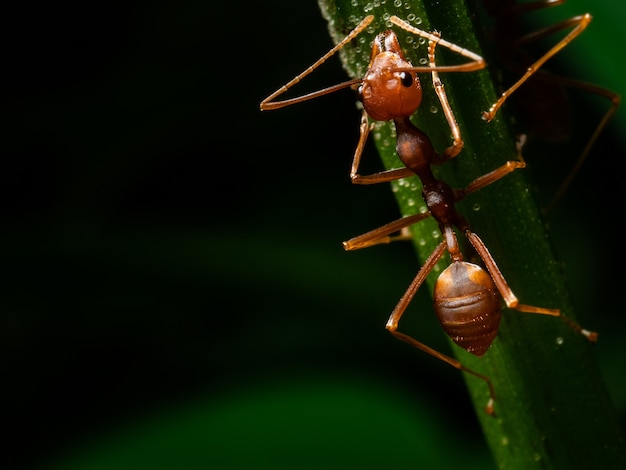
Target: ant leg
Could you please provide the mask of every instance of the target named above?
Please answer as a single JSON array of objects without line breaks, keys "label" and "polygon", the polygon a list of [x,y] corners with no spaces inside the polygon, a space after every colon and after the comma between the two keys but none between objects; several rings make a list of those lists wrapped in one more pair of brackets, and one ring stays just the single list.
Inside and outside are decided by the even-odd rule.
[{"label": "ant leg", "polygon": [[397,330],[399,322],[406,309],[416,293],[438,261],[446,250],[446,242],[441,242],[435,249],[423,265],[394,309],[386,324],[386,329],[395,337],[424,352],[446,363],[459,370],[473,375],[481,379],[488,385],[490,397],[486,406],[486,412],[492,416],[494,412],[493,405],[495,398],[495,391],[490,379],[486,376],[466,367],[459,361],[432,348],[410,336]]},{"label": "ant leg", "polygon": [[560,184],[558,189],[550,202],[545,209],[546,213],[550,212],[566,192],[571,182],[582,166],[599,136],[606,126],[617,110],[621,101],[621,95],[605,88],[588,83],[563,77],[554,77],[546,74],[542,74],[541,79],[558,83],[566,87],[574,88],[601,96],[610,100],[611,105],[595,128],[573,166]]},{"label": "ant leg", "polygon": [[378,172],[370,175],[362,175],[358,174],[358,170],[361,160],[362,153],[366,143],[369,134],[375,124],[369,122],[369,118],[367,113],[364,109],[361,116],[360,131],[360,135],[351,166],[350,177],[353,184],[374,184],[392,181],[416,175],[411,170],[406,167]]},{"label": "ant leg", "polygon": [[373,123],[370,124],[367,112],[363,109],[360,124],[360,135],[359,139],[354,155],[350,173],[350,177],[353,181],[361,176],[357,172],[360,165],[362,153],[366,143],[369,135],[375,124]]},{"label": "ant leg", "polygon": [[[435,51],[438,42],[430,40],[429,43],[429,50],[428,54],[429,60],[429,66],[433,69],[432,74],[432,78],[433,86],[441,104],[453,137],[453,144],[444,151],[441,155],[441,163],[458,155],[462,149],[464,144],[460,134],[460,129],[446,95],[444,86],[440,79],[436,70]],[[434,34],[440,38],[440,33],[436,32]]]},{"label": "ant leg", "polygon": [[499,99],[492,105],[488,111],[483,112],[482,119],[488,122],[492,120],[499,109],[512,93],[515,91],[527,80],[548,60],[562,49],[580,34],[590,23],[592,18],[590,14],[586,14],[574,17],[547,28],[542,29],[533,33],[524,36],[516,41],[516,45],[524,44],[566,28],[573,27],[574,29],[527,69],[523,76],[507,90],[503,92]]},{"label": "ant leg", "polygon": [[[435,42],[465,57],[471,59],[471,61],[463,64],[436,67],[436,71],[455,72],[463,72],[476,71],[486,67],[486,63],[483,57],[467,49],[463,48],[458,45],[442,39],[439,33],[429,33],[411,25],[394,15],[390,17],[390,22],[406,31]],[[401,71],[428,72],[432,70],[431,66],[427,67],[414,67],[397,69]]]},{"label": "ant leg", "polygon": [[467,195],[485,187],[491,184],[512,172],[518,169],[525,168],[526,165],[524,161],[507,161],[504,165],[492,171],[473,180],[466,188],[454,190],[457,201],[463,198]]},{"label": "ant leg", "polygon": [[477,234],[467,229],[465,233],[468,239],[482,259],[496,286],[505,301],[507,307],[523,312],[553,316],[557,316],[567,323],[571,328],[584,336],[591,342],[597,341],[598,333],[584,329],[574,321],[566,317],[557,309],[553,309],[521,304],[508,285],[504,277],[486,246]]},{"label": "ant leg", "polygon": [[298,83],[322,64],[329,58],[360,34],[366,27],[372,23],[374,19],[374,15],[369,15],[362,20],[346,37],[303,72],[284,85],[266,98],[260,104],[260,110],[272,110],[298,103],[334,92],[341,89],[346,88],[359,83],[362,79],[355,79],[311,93],[298,97],[281,101],[272,101],[276,98]]},{"label": "ant leg", "polygon": [[[344,250],[349,251],[360,249],[379,244],[388,243],[392,241],[410,239],[410,234],[405,229],[410,226],[421,221],[430,216],[430,212],[426,212],[403,217],[379,227],[359,236],[353,238],[347,241],[343,242]],[[401,234],[395,237],[390,237],[390,235],[401,230]]]},{"label": "ant leg", "polygon": [[518,161],[508,161],[500,167],[492,171],[477,178],[471,182],[464,189],[455,189],[454,191],[456,202],[462,199],[468,194],[472,193],[489,185],[518,169],[525,168],[526,165],[522,153],[522,149],[526,141],[526,134],[522,134],[518,136],[516,143]]}]

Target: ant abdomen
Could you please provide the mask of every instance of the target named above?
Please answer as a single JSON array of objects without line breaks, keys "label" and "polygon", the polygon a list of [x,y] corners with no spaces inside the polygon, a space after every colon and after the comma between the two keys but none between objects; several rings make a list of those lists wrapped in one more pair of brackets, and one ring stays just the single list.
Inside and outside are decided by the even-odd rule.
[{"label": "ant abdomen", "polygon": [[495,285],[490,275],[479,266],[465,261],[455,261],[441,273],[436,282],[434,290],[434,308],[441,324],[445,331],[455,343],[469,352],[477,356],[482,356],[491,345],[497,334],[501,316],[501,302]]}]

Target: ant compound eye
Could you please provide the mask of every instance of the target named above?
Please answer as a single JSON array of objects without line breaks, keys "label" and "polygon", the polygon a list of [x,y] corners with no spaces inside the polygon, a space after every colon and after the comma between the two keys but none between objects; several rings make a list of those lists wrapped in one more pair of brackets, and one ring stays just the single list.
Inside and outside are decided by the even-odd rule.
[{"label": "ant compound eye", "polygon": [[363,84],[362,84],[358,86],[356,90],[357,98],[358,100],[362,102],[363,100]]},{"label": "ant compound eye", "polygon": [[413,83],[413,77],[410,73],[406,72],[401,72],[400,76],[401,82],[406,88],[409,88]]}]

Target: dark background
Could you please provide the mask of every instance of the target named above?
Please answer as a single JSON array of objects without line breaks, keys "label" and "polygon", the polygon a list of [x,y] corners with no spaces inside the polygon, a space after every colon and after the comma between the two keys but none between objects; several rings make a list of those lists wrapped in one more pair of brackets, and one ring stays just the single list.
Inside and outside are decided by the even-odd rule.
[{"label": "dark background", "polygon": [[[358,462],[359,468],[415,464],[486,468],[491,462],[458,372],[395,341],[383,328],[388,315],[418,268],[412,247],[400,244],[345,254],[340,242],[394,218],[399,214],[389,188],[350,186],[347,172],[358,135],[358,112],[349,91],[279,111],[259,112],[259,101],[314,61],[332,45],[316,2],[247,2],[224,8],[208,2],[158,2],[113,4],[21,4],[8,12],[9,30],[3,161],[3,218],[1,270],[4,424],[10,436],[4,453],[15,468],[52,465],[90,467],[197,462],[220,467],[341,468]],[[605,176],[623,170],[624,142],[618,134],[624,121],[622,112],[603,136],[567,200],[551,220],[558,249],[571,278],[574,298],[588,314],[583,321],[602,333],[597,356],[622,416],[626,400],[622,373],[624,320],[617,295],[621,276],[610,276],[618,249],[614,221],[598,214],[596,201],[607,192],[620,197],[605,204],[621,213],[623,197]],[[421,341],[447,352],[448,347],[431,314],[406,319],[407,328],[419,328]],[[309,78],[307,90],[346,79],[337,61],[332,61]],[[415,301],[414,311],[430,312],[428,293],[423,289]],[[593,122],[601,116],[592,104],[579,110]]]}]

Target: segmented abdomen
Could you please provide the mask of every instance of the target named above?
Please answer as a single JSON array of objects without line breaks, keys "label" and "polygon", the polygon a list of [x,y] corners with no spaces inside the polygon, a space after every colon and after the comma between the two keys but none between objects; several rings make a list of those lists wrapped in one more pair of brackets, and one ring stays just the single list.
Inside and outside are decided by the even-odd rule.
[{"label": "segmented abdomen", "polygon": [[488,273],[480,267],[474,264],[462,261],[456,261],[446,268],[439,277],[435,285],[434,296],[434,308],[444,330],[457,345],[478,356],[482,356],[491,345],[497,334],[501,316],[501,302],[496,287]]}]

